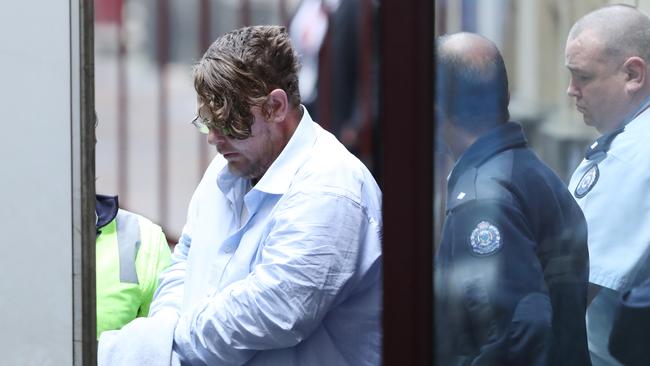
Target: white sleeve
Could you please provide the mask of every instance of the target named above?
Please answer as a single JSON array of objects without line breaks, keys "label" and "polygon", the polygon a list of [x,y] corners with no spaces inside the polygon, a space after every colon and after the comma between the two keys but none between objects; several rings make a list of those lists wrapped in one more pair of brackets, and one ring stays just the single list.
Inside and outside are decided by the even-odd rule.
[{"label": "white sleeve", "polygon": [[365,213],[358,201],[338,192],[314,192],[296,194],[284,201],[271,219],[271,229],[268,236],[262,240],[262,260],[247,277],[231,284],[221,291],[212,293],[191,313],[183,314],[179,320],[175,333],[175,349],[186,362],[226,365],[237,365],[245,363],[260,350],[276,349],[294,346],[309,336],[320,324],[343,287],[355,273],[360,241],[368,224]]},{"label": "white sleeve", "polygon": [[119,330],[102,332],[99,340],[97,362],[98,366],[110,366],[114,365],[129,366],[151,365],[164,366],[181,366],[178,358],[172,353],[173,332],[179,315],[172,311],[162,311],[154,318],[137,318],[129,323]]}]

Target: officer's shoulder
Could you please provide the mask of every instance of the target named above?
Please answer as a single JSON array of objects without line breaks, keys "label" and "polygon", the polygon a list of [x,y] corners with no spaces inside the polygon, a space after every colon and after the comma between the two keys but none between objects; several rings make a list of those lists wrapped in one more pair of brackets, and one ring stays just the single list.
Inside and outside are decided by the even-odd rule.
[{"label": "officer's shoulder", "polygon": [[461,205],[472,202],[483,201],[496,201],[508,205],[512,204],[514,200],[513,196],[512,187],[514,153],[511,149],[494,156],[479,166],[468,169],[460,176],[449,198],[448,209],[453,209]]}]

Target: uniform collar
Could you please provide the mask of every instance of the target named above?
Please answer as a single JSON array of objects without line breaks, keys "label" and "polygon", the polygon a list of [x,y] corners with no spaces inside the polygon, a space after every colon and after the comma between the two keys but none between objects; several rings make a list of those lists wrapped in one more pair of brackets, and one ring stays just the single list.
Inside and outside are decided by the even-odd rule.
[{"label": "uniform collar", "polygon": [[119,208],[117,196],[109,196],[96,194],[96,213],[97,217],[96,224],[96,229],[98,230],[105,226],[113,220],[116,216]]},{"label": "uniform collar", "polygon": [[[305,107],[301,105],[303,115],[296,129],[287,144],[262,177],[252,189],[271,194],[282,194],[286,193],[296,173],[299,168],[307,158],[311,149],[316,141],[318,133],[316,124],[311,118]],[[240,178],[232,174],[229,170],[226,164],[217,177],[217,182],[220,188],[224,192],[229,191]]]},{"label": "uniform collar", "polygon": [[621,126],[615,130],[601,136],[591,145],[586,149],[585,156],[586,160],[598,160],[598,158],[605,156],[611,145],[615,137],[621,133],[625,130],[625,126]]},{"label": "uniform collar", "polygon": [[478,138],[462,155],[454,167],[448,181],[448,186],[452,187],[460,175],[470,168],[477,168],[493,156],[503,151],[518,147],[525,147],[527,143],[521,127],[518,123],[512,122],[508,122],[492,129]]}]

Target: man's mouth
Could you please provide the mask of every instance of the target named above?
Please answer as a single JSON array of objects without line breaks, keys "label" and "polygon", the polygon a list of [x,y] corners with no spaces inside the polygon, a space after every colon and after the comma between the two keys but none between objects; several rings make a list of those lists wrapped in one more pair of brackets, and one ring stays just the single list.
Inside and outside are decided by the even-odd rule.
[{"label": "man's mouth", "polygon": [[238,154],[235,152],[223,152],[221,153],[224,158],[228,159],[236,156]]}]

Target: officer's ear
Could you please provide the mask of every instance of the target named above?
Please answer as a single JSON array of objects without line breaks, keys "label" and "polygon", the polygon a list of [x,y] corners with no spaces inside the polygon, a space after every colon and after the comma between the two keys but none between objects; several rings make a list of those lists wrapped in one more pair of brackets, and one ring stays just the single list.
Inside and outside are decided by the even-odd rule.
[{"label": "officer's ear", "polygon": [[624,63],[622,69],[626,76],[626,90],[631,93],[635,93],[644,86],[647,77],[647,73],[646,62],[640,57],[635,56],[627,59]]}]

